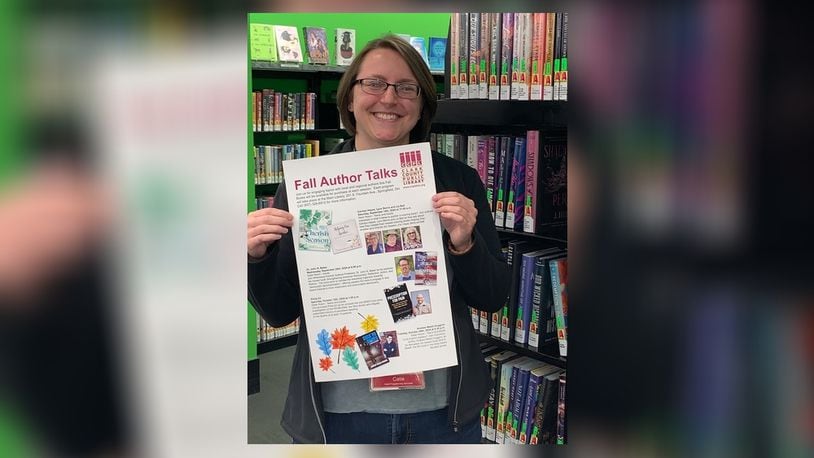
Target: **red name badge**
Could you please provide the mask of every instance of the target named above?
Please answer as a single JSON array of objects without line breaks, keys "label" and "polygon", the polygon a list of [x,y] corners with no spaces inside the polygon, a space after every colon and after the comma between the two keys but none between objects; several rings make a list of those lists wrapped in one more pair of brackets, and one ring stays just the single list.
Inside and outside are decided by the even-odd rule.
[{"label": "red name badge", "polygon": [[373,391],[396,390],[405,389],[425,389],[425,381],[423,372],[414,372],[410,373],[398,374],[387,376],[374,377],[370,379],[370,390]]}]

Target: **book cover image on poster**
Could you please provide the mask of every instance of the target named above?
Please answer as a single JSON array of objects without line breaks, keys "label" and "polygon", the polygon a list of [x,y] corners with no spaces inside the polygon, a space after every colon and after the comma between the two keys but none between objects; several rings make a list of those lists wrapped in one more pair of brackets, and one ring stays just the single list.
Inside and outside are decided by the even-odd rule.
[{"label": "book cover image on poster", "polygon": [[382,343],[376,330],[374,330],[355,338],[368,368],[371,370],[389,362],[389,359],[384,352],[382,345]]},{"label": "book cover image on poster", "polygon": [[327,45],[327,38],[325,28],[319,27],[304,27],[304,38],[306,42],[306,49],[309,63],[314,64],[328,64],[329,57],[329,53]]},{"label": "book cover image on poster", "polygon": [[437,252],[431,252],[415,251],[415,285],[437,285]]},{"label": "book cover image on poster", "polygon": [[337,28],[335,37],[336,45],[336,65],[343,66],[349,66],[355,56],[355,37],[356,33],[355,29],[351,29]]},{"label": "book cover image on poster", "polygon": [[384,291],[392,317],[394,322],[413,317],[413,306],[406,284],[400,284],[392,288],[389,288]]},{"label": "book cover image on poster", "polygon": [[429,67],[431,71],[444,71],[445,67],[445,58],[447,42],[447,38],[443,37],[429,37]]},{"label": "book cover image on poster", "polygon": [[298,246],[299,250],[308,251],[331,251],[331,241],[328,228],[331,224],[331,211],[312,209],[300,209],[299,216],[299,239]]},{"label": "book cover image on poster", "polygon": [[303,58],[299,39],[297,29],[296,27],[288,26],[275,25],[274,28],[277,45],[278,55],[278,59],[283,62],[302,62]]},{"label": "book cover image on poster", "polygon": [[330,245],[333,253],[336,254],[363,247],[357,225],[356,220],[352,219],[334,224],[328,226],[330,241]]}]

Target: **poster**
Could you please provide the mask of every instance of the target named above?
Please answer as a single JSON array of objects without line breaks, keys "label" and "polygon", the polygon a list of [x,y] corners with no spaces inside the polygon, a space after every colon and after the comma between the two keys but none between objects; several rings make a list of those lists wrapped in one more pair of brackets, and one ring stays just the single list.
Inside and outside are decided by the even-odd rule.
[{"label": "poster", "polygon": [[314,374],[317,382],[368,378],[432,370],[456,365],[457,361],[441,225],[438,215],[433,211],[431,198],[436,192],[430,148],[428,142],[409,145],[283,161],[290,213],[295,216],[292,231],[296,238],[295,249]]}]

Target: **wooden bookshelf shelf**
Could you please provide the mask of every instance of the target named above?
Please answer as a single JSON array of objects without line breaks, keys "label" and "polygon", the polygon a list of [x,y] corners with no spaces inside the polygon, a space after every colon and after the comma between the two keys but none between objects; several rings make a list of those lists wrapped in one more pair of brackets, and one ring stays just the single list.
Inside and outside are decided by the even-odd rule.
[{"label": "wooden bookshelf shelf", "polygon": [[438,101],[438,107],[434,121],[434,125],[455,126],[464,127],[468,130],[480,131],[484,127],[520,127],[527,129],[542,125],[548,129],[563,128],[567,125],[567,101],[545,101],[477,100],[443,99]]}]

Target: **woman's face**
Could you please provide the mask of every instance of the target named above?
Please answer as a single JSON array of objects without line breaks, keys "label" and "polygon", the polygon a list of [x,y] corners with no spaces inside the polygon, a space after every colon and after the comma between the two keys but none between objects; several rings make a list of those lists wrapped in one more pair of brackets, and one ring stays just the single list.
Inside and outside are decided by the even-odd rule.
[{"label": "woman's face", "polygon": [[406,233],[407,237],[411,240],[415,240],[417,235],[415,231],[416,230],[408,230]]},{"label": "woman's face", "polygon": [[386,243],[390,246],[395,246],[397,241],[397,236],[394,234],[390,234],[388,235],[387,236],[387,241]]},{"label": "woman's face", "polygon": [[[414,128],[420,117],[422,100],[420,95],[417,99],[406,99],[398,97],[395,92],[395,88],[390,85],[382,95],[372,95],[363,91],[360,84],[354,84],[350,109],[356,120],[356,149],[366,149],[409,144],[410,131]],[[409,82],[417,84],[417,80],[407,64],[399,54],[390,49],[375,49],[366,55],[360,67],[357,79],[374,78],[393,84],[405,82]]]}]

